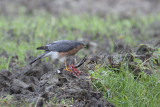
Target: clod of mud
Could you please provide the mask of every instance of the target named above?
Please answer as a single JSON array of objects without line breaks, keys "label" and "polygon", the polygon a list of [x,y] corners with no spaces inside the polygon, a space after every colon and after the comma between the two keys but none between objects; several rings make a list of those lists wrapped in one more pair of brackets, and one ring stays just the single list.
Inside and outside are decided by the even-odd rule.
[{"label": "clod of mud", "polygon": [[138,49],[137,50],[136,54],[139,55],[143,55],[148,54],[156,50],[152,48],[147,45],[140,45]]},{"label": "clod of mud", "polygon": [[2,70],[0,73],[0,79],[1,77],[0,82],[0,91],[2,92],[9,91],[9,87],[10,87],[12,82],[10,78],[8,77],[12,75],[9,71],[5,70]]}]

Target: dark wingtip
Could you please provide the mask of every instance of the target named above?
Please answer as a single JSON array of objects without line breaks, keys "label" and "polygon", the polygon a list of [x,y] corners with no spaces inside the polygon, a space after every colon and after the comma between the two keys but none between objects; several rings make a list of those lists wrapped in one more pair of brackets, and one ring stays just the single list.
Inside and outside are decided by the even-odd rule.
[{"label": "dark wingtip", "polygon": [[38,47],[37,50],[47,50],[49,48],[46,46],[40,46],[42,47]]}]

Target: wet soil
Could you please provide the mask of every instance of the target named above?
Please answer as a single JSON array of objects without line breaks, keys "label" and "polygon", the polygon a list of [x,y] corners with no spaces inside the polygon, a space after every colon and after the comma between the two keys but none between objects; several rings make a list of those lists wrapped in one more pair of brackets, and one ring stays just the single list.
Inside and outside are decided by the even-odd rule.
[{"label": "wet soil", "polygon": [[[53,67],[52,65],[45,62],[43,62],[39,61],[38,63],[32,66],[28,65],[24,68],[19,68],[15,66],[17,65],[11,65],[12,67],[12,72],[6,70],[2,70],[0,73],[0,89],[1,95],[4,99],[8,94],[14,96],[14,101],[18,101],[16,105],[20,105],[26,102],[30,103],[34,103],[38,106],[40,106],[47,105],[49,101],[53,101],[53,104],[60,104],[64,99],[68,101],[70,101],[69,105],[73,105],[75,107],[91,107],[89,106],[95,107],[99,106],[100,107],[114,107],[114,105],[108,102],[103,96],[102,92],[99,92],[93,89],[92,82],[87,73],[82,72],[80,76],[76,77],[71,73],[67,71],[60,69],[59,68],[60,73],[58,73],[55,69],[53,72]],[[15,57],[11,58],[14,59]]]}]

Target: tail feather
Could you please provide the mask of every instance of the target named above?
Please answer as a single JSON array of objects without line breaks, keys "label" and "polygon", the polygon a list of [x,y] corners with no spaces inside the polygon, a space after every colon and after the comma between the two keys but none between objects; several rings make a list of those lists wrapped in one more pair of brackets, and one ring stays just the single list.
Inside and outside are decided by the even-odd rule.
[{"label": "tail feather", "polygon": [[39,56],[29,63],[31,65],[38,60],[44,57],[48,52],[45,52],[45,53]]},{"label": "tail feather", "polygon": [[40,46],[42,47],[38,47],[37,50],[48,50],[48,47],[46,46]]}]

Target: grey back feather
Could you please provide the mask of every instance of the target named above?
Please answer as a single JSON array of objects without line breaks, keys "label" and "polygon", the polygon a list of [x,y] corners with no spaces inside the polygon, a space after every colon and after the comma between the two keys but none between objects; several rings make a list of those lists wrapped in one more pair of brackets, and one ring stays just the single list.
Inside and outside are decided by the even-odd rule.
[{"label": "grey back feather", "polygon": [[41,50],[49,51],[64,52],[71,50],[74,48],[75,48],[79,45],[85,45],[81,42],[76,41],[64,40],[58,40],[60,41],[55,41],[46,45],[46,48],[45,48]]}]

